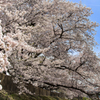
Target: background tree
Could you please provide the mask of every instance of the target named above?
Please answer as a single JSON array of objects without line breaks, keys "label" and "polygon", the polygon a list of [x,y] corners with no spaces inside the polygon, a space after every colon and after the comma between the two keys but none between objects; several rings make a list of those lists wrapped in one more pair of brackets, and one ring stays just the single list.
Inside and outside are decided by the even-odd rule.
[{"label": "background tree", "polygon": [[97,88],[99,88],[99,70],[100,72],[99,65],[99,59],[93,51],[93,48],[96,44],[95,40],[94,42],[95,28],[99,25],[95,22],[90,21],[88,17],[92,14],[91,9],[82,5],[81,3],[79,4],[61,0],[13,0],[9,0],[4,2],[2,6],[5,5],[1,11],[1,15],[3,31],[3,34],[12,38],[18,42],[18,44],[15,49],[15,50],[12,51],[12,55],[10,55],[9,60],[12,66],[12,68],[7,68],[9,69],[9,73],[14,77],[14,82],[19,84],[20,92],[20,93],[25,92],[31,93],[25,86],[26,83],[31,83],[32,85],[36,85],[42,87],[53,90],[56,89],[56,90],[61,91],[61,90],[66,93],[70,91],[71,96],[81,94],[81,95],[85,94],[90,95],[89,90],[93,91]]}]

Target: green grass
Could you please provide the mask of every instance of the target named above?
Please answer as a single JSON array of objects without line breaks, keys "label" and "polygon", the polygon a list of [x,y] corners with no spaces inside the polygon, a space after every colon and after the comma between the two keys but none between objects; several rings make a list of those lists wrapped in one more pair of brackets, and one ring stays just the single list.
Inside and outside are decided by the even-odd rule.
[{"label": "green grass", "polygon": [[[1,91],[0,92],[0,100],[65,100],[63,99],[62,99],[58,97],[42,96],[34,95],[35,96],[25,94],[19,95],[15,93],[8,93],[7,91],[3,90]],[[66,100],[68,99],[64,99]]]},{"label": "green grass", "polygon": [[[58,97],[44,96],[33,95],[29,95],[25,94],[19,95],[15,93],[9,93],[11,92],[8,93],[7,91],[3,90],[1,91],[0,92],[0,100],[71,100],[69,99],[63,99]],[[84,97],[80,100],[91,100],[89,99]],[[74,100],[79,100],[77,98],[73,98],[75,99],[71,99]]]},{"label": "green grass", "polygon": [[82,97],[82,99],[75,98],[71,100],[91,100],[91,99],[84,97]]}]

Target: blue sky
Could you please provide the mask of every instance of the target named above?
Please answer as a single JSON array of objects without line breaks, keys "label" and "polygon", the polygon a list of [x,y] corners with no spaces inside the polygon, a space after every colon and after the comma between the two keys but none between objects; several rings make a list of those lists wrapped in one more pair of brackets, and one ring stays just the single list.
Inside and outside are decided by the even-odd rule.
[{"label": "blue sky", "polygon": [[[90,17],[90,20],[94,22],[96,22],[100,24],[100,0],[67,0],[69,1],[76,2],[74,3],[79,3],[81,1],[82,4],[88,6],[86,7],[90,7],[93,13]],[[96,28],[97,34],[95,36],[95,40],[99,45],[97,45],[94,49],[94,50],[98,56],[98,52],[100,54],[100,26]]]}]

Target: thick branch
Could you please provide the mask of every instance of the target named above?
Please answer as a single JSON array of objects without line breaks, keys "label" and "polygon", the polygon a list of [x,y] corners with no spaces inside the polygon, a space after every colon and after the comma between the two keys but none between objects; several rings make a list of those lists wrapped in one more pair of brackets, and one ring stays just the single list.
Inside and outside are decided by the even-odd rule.
[{"label": "thick branch", "polygon": [[79,66],[74,70],[76,71],[83,65],[85,64],[85,61],[79,64]]},{"label": "thick branch", "polygon": [[46,84],[50,86],[57,87],[61,87],[68,88],[72,89],[77,90],[88,95],[92,95],[92,94],[87,92],[82,89],[72,86],[67,86],[59,84],[56,84],[56,85],[52,83],[48,82],[44,82],[44,84]]},{"label": "thick branch", "polygon": [[76,73],[85,80],[91,85],[96,87],[100,87],[99,85],[92,83],[86,79],[84,75],[83,75],[78,72],[76,72],[78,71],[71,68],[64,66],[60,66],[62,67],[55,67],[55,68],[64,70],[67,69]]}]

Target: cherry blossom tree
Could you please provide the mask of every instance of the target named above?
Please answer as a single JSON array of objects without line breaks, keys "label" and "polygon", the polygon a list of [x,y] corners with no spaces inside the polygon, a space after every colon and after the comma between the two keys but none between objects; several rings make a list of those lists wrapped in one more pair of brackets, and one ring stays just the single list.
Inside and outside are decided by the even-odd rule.
[{"label": "cherry blossom tree", "polygon": [[[96,32],[95,29],[98,25],[97,23],[89,20],[89,17],[92,13],[90,8],[83,6],[80,2],[79,4],[70,2],[69,1],[59,0],[8,0],[3,3],[0,17],[2,21],[2,26],[0,32],[1,46],[0,44],[1,52],[1,67],[5,71],[7,71],[6,67],[8,68],[10,75],[12,75],[15,83],[19,83],[20,93],[25,92],[32,94],[30,90],[25,86],[26,83],[30,83],[37,86],[44,87],[51,90],[63,91],[65,94],[70,93],[69,96],[83,95],[83,94],[91,96],[93,94],[89,92],[99,89],[100,85],[98,84],[100,83],[99,74],[100,70],[99,65],[99,59],[93,51],[93,47],[97,44],[94,39],[94,36]],[[5,63],[3,68],[2,60]],[[5,61],[3,56],[5,56]]]}]

